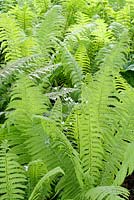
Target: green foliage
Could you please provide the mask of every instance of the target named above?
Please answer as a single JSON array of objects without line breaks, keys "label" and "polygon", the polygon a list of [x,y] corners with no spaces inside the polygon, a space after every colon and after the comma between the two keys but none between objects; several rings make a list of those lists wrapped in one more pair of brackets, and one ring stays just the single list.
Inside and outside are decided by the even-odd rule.
[{"label": "green foliage", "polygon": [[[40,51],[41,49],[41,53],[43,53],[47,58],[48,54],[53,53],[58,44],[58,38],[59,40],[62,36],[62,32],[64,25],[64,17],[62,15],[62,10],[61,6],[57,5],[55,6],[54,6],[49,10],[45,13],[44,19],[39,27],[37,31],[37,35]],[[56,24],[55,22],[56,20]]]},{"label": "green foliage", "polygon": [[29,8],[27,4],[26,4],[22,7],[21,7],[18,5],[17,5],[11,9],[9,13],[15,17],[16,19],[16,21],[21,29],[26,33],[24,34],[30,35],[31,31],[32,31],[31,29],[33,25],[34,14],[33,13],[30,7]]},{"label": "green foliage", "polygon": [[[40,194],[41,188],[44,190],[43,186],[44,182],[46,182],[47,181],[48,183],[48,179],[52,176],[53,176],[60,173],[64,174],[63,170],[59,167],[56,168],[50,171],[41,178],[36,185],[33,190],[28,200],[35,200],[36,199],[37,200],[41,198]],[[48,187],[48,184],[45,186]],[[44,191],[43,192],[44,194]]]},{"label": "green foliage", "polygon": [[22,39],[21,34],[21,32],[14,18],[12,18],[6,13],[2,14],[1,13],[0,26],[0,36],[1,48],[3,49],[3,53],[5,53],[5,61],[15,60],[20,57],[21,57],[21,54],[20,43]]},{"label": "green foliage", "polygon": [[24,199],[24,191],[26,179],[25,174],[23,169],[20,165],[16,160],[16,155],[10,152],[10,149],[6,140],[1,143],[0,152],[0,179],[1,185],[0,189],[1,199],[9,200],[14,199]]},{"label": "green foliage", "polygon": [[133,74],[129,74],[133,69],[133,57],[134,50],[133,46],[134,38],[133,20],[134,14],[134,4],[132,0],[121,1],[103,0],[64,0],[47,0],[9,1],[1,1],[0,17],[0,129],[0,199],[11,200],[25,199],[28,200],[46,200],[50,199],[65,200],[127,200],[129,197],[129,191],[125,188],[122,185],[126,177],[132,174],[134,170],[134,157],[133,153],[134,143],[134,111],[133,107],[134,103]]},{"label": "green foliage", "polygon": [[88,192],[87,193],[86,195],[87,199],[98,200],[105,200],[103,199],[115,200],[113,199],[120,200],[127,199],[129,194],[127,190],[126,189],[119,186],[104,186],[106,187],[100,186],[102,187],[97,187],[92,189]]}]

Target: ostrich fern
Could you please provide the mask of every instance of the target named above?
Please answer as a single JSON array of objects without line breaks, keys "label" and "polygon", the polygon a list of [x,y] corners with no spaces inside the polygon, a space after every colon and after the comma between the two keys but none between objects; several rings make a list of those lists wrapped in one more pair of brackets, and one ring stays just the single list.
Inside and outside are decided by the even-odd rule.
[{"label": "ostrich fern", "polygon": [[[119,187],[127,174],[127,169],[130,168],[129,174],[133,171],[133,167],[129,163],[123,155],[127,147],[129,152],[133,145],[133,132],[131,135],[132,125],[128,130],[128,134],[124,135],[124,129],[125,125],[124,121],[127,117],[124,111],[125,107],[128,111],[129,106],[126,102],[125,97],[127,93],[131,100],[130,103],[130,108],[133,103],[133,97],[128,93],[134,90],[129,88],[126,83],[119,78],[115,78],[119,76],[118,63],[124,64],[128,48],[126,44],[128,39],[127,33],[123,33],[122,38],[115,44],[111,48],[98,63],[100,66],[100,70],[91,78],[86,77],[86,82],[82,87],[82,101],[79,107],[75,109],[67,124],[67,128],[68,132],[64,134],[63,129],[66,130],[66,125],[62,128],[62,108],[60,100],[57,101],[53,109],[50,112],[45,105],[49,104],[45,101],[39,100],[41,94],[31,81],[24,77],[21,78],[17,81],[12,93],[11,101],[9,104],[7,111],[9,112],[7,121],[5,124],[5,129],[7,125],[8,131],[7,137],[12,146],[12,151],[20,154],[16,147],[21,144],[14,143],[21,141],[22,148],[27,150],[27,154],[22,155],[27,157],[26,162],[39,159],[45,163],[47,169],[51,170],[56,167],[60,166],[65,174],[60,180],[55,188],[58,198],[65,199],[102,199],[127,199],[128,195],[128,191],[126,189]],[[72,140],[68,135],[70,130],[75,142],[75,146],[73,146]],[[17,141],[15,137],[15,132],[19,134],[22,139],[23,140]],[[119,81],[123,88],[125,89],[118,93],[118,89]],[[120,151],[115,158],[115,155],[118,145],[120,146]],[[42,115],[44,109],[45,116]],[[59,115],[55,117],[55,112]],[[120,118],[120,114],[125,118]],[[125,161],[128,165],[123,164]],[[112,63],[108,63],[110,59]],[[131,108],[131,114],[133,111]]]},{"label": "ostrich fern", "polygon": [[[119,5],[115,8],[111,1],[105,0],[101,1],[95,0],[88,1],[83,0],[77,1],[47,0],[41,1],[39,0],[29,1],[11,1],[11,3],[6,9],[3,4],[3,9],[0,15],[0,31],[1,59],[0,80],[2,89],[0,93],[3,99],[4,91],[8,91],[9,95],[8,99],[9,103],[6,103],[1,113],[4,117],[4,122],[0,127],[0,199],[11,200],[25,199],[28,200],[46,200],[50,199],[65,200],[127,200],[129,197],[129,191],[125,188],[121,187],[126,176],[131,175],[134,170],[134,156],[133,152],[134,144],[134,116],[134,90],[122,77],[120,72],[123,71],[133,51],[132,44],[133,38],[132,34],[133,14],[129,12],[129,3],[134,4],[129,0]],[[68,99],[70,99],[71,109],[64,108],[68,103]],[[126,16],[126,22],[123,21],[123,16]]]},{"label": "ostrich fern", "polygon": [[24,193],[26,178],[23,168],[20,165],[16,160],[16,155],[10,152],[10,150],[7,141],[3,141],[3,143],[1,143],[0,154],[0,184],[1,182],[0,191],[1,199],[7,200],[16,199],[24,199]]}]

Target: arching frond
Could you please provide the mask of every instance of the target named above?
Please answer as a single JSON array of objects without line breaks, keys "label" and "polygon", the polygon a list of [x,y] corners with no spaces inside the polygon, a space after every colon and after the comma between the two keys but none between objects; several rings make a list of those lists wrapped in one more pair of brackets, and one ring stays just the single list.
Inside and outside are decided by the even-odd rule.
[{"label": "arching frond", "polygon": [[28,200],[37,200],[41,198],[39,196],[41,188],[46,180],[47,182],[49,178],[56,175],[60,173],[63,174],[64,174],[63,170],[59,167],[56,168],[48,172],[46,172],[48,173],[44,175],[38,182],[32,192]]},{"label": "arching frond", "polygon": [[86,196],[86,199],[97,200],[124,200],[128,199],[129,195],[129,194],[128,190],[122,187],[116,186],[104,186],[102,187],[98,187],[91,189],[87,192],[85,196]]},{"label": "arching frond", "polygon": [[[18,59],[15,61],[6,65],[6,66],[1,69],[0,70],[0,78],[2,82],[6,82],[8,80],[12,79],[13,76],[20,74],[24,72],[30,72],[34,70],[35,68],[34,63],[36,58],[37,60],[39,56],[40,55],[32,55],[34,56],[30,56],[23,58]],[[32,68],[31,66],[32,64]]]},{"label": "arching frond", "polygon": [[121,185],[123,182],[126,176],[127,176],[131,175],[134,170],[134,153],[133,155],[134,142],[130,142],[132,143],[128,143],[127,148],[125,152],[123,161],[120,169],[116,176],[115,180],[113,184],[116,185]]},{"label": "arching frond", "polygon": [[[61,179],[56,188],[56,191],[61,194],[62,199],[69,198],[67,197],[72,198],[78,195],[80,195],[82,180],[82,175],[80,172],[80,165],[79,160],[76,153],[73,149],[69,142],[63,134],[56,127],[54,121],[50,121],[49,119],[42,119],[42,125],[40,124],[40,120],[35,119],[34,121],[34,125],[30,131],[30,128],[28,133],[30,137],[29,138],[26,142],[26,148],[28,149],[29,153],[32,157],[34,159],[40,158],[41,159],[45,162],[48,169],[49,170],[58,166],[59,166],[64,170],[65,174],[65,176]],[[37,130],[41,130],[38,133]]]},{"label": "arching frond", "polygon": [[[28,178],[27,186],[27,190],[26,190],[28,198],[30,196],[35,186],[38,182],[48,171],[46,166],[44,162],[43,161],[38,159],[38,160],[31,161],[28,165],[25,166],[25,167],[27,171],[27,180]],[[47,181],[47,188],[44,188],[44,193],[47,193],[50,189],[49,181]],[[45,184],[44,186],[46,186]]]},{"label": "arching frond", "polygon": [[[13,110],[14,108],[14,112],[9,112],[8,117],[12,116],[12,121],[16,115],[17,116],[16,114],[21,111],[22,116],[23,115],[23,111],[27,116],[34,115],[42,114],[46,111],[47,107],[45,100],[45,96],[43,99],[39,89],[35,87],[33,81],[24,76],[21,77],[23,78],[21,78],[15,83],[14,88],[11,94],[11,100],[7,110]],[[15,113],[16,111],[17,113]],[[17,121],[17,118],[16,119]]]}]

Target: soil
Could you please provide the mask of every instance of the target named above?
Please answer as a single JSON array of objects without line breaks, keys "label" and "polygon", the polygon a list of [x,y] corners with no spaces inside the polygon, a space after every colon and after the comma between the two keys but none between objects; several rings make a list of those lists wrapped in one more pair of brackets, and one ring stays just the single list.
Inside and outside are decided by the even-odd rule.
[{"label": "soil", "polygon": [[130,194],[129,200],[134,200],[134,172],[132,175],[128,176],[125,180],[123,184],[123,187],[127,188],[129,190]]}]

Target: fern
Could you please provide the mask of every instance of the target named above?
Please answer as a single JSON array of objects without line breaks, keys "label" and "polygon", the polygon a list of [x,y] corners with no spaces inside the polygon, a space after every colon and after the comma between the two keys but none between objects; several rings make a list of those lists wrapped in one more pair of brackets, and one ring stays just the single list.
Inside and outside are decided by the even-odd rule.
[{"label": "fern", "polygon": [[116,200],[114,199],[119,200],[128,199],[129,194],[127,190],[124,188],[117,186],[105,186],[103,187],[97,187],[90,190],[88,190],[90,191],[86,193],[86,199],[97,200],[105,200],[103,199],[112,200]]},{"label": "fern", "polygon": [[[42,160],[33,160],[35,161],[31,161],[28,165],[24,166],[27,168],[27,176],[28,180],[27,187],[27,196],[31,196],[30,195],[32,192],[35,186],[38,182],[48,171],[45,164]],[[47,186],[46,191],[47,193],[50,189],[49,181],[47,181]],[[46,186],[45,184],[44,186]]]},{"label": "fern", "polygon": [[16,19],[16,21],[21,29],[28,35],[32,34],[31,33],[34,19],[34,15],[32,11],[28,6],[26,3],[23,7],[19,7],[19,5],[17,5],[11,9],[9,13],[15,17]]},{"label": "fern", "polygon": [[105,43],[104,44],[110,43],[110,42],[112,39],[112,34],[110,30],[108,29],[107,25],[103,20],[99,19],[98,18],[95,22],[96,26],[96,28],[97,29],[93,30],[92,35],[96,37],[96,40],[98,40],[98,43],[103,43],[101,44]]},{"label": "fern", "polygon": [[9,127],[10,127],[9,131],[8,136],[10,142],[13,146],[13,150],[19,154],[20,154],[20,160],[23,164],[29,157],[27,153],[25,148],[24,143],[27,138],[27,135],[23,134],[27,131],[27,129],[32,127],[33,124],[32,119],[34,115],[37,115],[45,113],[47,109],[48,105],[48,100],[44,98],[44,101],[43,99],[40,91],[35,87],[33,82],[25,77],[20,78],[14,87],[14,89],[12,93],[11,101],[7,109],[7,115],[8,119],[6,123],[8,128]]},{"label": "fern", "polygon": [[[128,69],[132,68],[133,60],[133,4],[132,0],[120,1],[115,2],[106,0],[82,0],[78,1],[74,0],[46,0],[10,1],[10,6],[4,7],[9,1],[2,2],[1,10],[0,29],[0,57],[1,67],[0,71],[1,105],[2,122],[5,121],[0,128],[0,139],[1,143],[0,152],[1,156],[0,161],[1,184],[0,189],[1,196],[0,199],[21,199],[38,200],[42,199],[79,200],[112,200],[116,199],[120,200],[124,200],[128,199],[129,194],[128,190],[120,186],[128,175],[133,173],[134,156],[132,152],[134,145],[133,122],[134,114],[133,105],[134,93],[133,89],[123,78],[121,74],[124,73],[124,67]],[[10,101],[8,105],[6,101]]]},{"label": "fern", "polygon": [[0,156],[0,180],[1,184],[0,189],[1,199],[9,200],[14,199],[24,199],[24,192],[26,179],[24,171],[18,162],[16,162],[16,155],[11,153],[7,141],[3,141],[2,145],[1,143]]},{"label": "fern", "polygon": [[131,26],[130,25],[130,5],[128,2],[123,8],[116,13],[116,18],[117,22],[121,23],[122,24],[127,27]]},{"label": "fern", "polygon": [[69,49],[64,48],[63,52],[62,53],[62,57],[61,57],[63,65],[64,72],[66,76],[69,76],[72,82],[72,84],[74,87],[78,87],[79,88],[81,84],[82,78],[82,71],[75,59],[68,50]]},{"label": "fern", "polygon": [[[58,45],[58,38],[59,40],[62,36],[62,33],[64,25],[64,17],[62,16],[62,12],[61,7],[57,5],[57,6],[52,7],[47,13],[45,13],[44,19],[40,25],[40,26],[37,31],[36,35],[38,39],[38,42],[41,53],[45,56],[49,57],[49,53],[53,53],[53,51]],[[56,19],[56,24],[55,22]]]},{"label": "fern", "polygon": [[[79,170],[80,166],[79,161],[77,157],[72,155],[76,153],[69,142],[59,129],[56,127],[57,119],[53,118],[48,118],[40,116],[43,110],[47,113],[46,108],[43,104],[41,98],[37,95],[37,91],[34,87],[32,82],[24,77],[18,81],[14,90],[12,94],[11,102],[8,107],[8,109],[14,109],[8,115],[7,125],[10,125],[9,130],[9,134],[10,142],[13,146],[13,151],[17,152],[20,156],[21,161],[22,163],[22,156],[26,157],[27,163],[30,159],[34,160],[41,159],[45,162],[48,169],[49,170],[58,166],[61,166],[67,175],[64,176],[59,183],[59,185],[57,188],[58,191],[62,191],[64,187],[63,199],[69,196],[72,197],[80,193],[80,185],[79,181],[82,182],[82,178],[79,177]],[[20,140],[18,144],[16,138],[19,133]],[[72,184],[68,184],[69,182],[71,183],[76,182],[72,188]],[[34,88],[36,91],[36,98],[34,95]],[[41,101],[39,105],[38,96]],[[12,128],[12,125],[14,125],[15,129]],[[30,90],[33,91],[30,95]],[[27,149],[27,154],[24,150]],[[24,82],[26,87],[23,86]],[[79,179],[76,179],[78,175]],[[31,103],[29,102],[31,98]],[[28,102],[30,103],[28,107]],[[23,154],[22,153],[22,148],[23,150]],[[64,163],[61,161],[64,160]],[[78,163],[78,166],[75,164]],[[54,112],[54,108],[52,112]],[[29,112],[26,111],[29,110]],[[59,121],[58,124],[59,127]]]},{"label": "fern", "polygon": [[[73,198],[77,193],[77,196],[80,192],[80,184],[78,180],[76,175],[79,173],[79,165],[77,166],[74,162],[73,154],[71,152],[73,151],[71,146],[67,140],[58,130],[54,124],[54,122],[47,120],[42,120],[42,122],[43,128],[35,118],[34,122],[34,126],[32,130],[31,131],[29,130],[30,137],[26,142],[26,144],[27,148],[33,159],[35,159],[39,158],[45,161],[46,164],[49,171],[50,170],[58,166],[61,166],[65,173],[65,175],[58,184],[57,191],[58,192],[62,191],[64,188],[64,193],[62,194],[62,198],[69,198],[67,197]],[[40,130],[40,134],[37,134],[37,130]],[[79,163],[77,159],[79,158],[76,158],[77,163]],[[78,178],[82,181],[82,179]]]},{"label": "fern", "polygon": [[59,127],[60,130],[62,127],[62,119],[63,121],[62,116],[62,104],[60,100],[61,99],[57,99],[57,102],[56,100],[55,104],[52,109],[50,113],[50,119],[54,120],[55,123],[56,121],[56,126]]},{"label": "fern", "polygon": [[0,25],[0,35],[1,49],[2,47],[4,54],[5,52],[5,59],[8,63],[8,61],[16,60],[21,57],[21,52],[20,43],[22,39],[22,35],[21,31],[16,22],[16,21],[7,14],[1,14]]},{"label": "fern", "polygon": [[9,9],[13,7],[11,6],[13,6],[17,3],[16,0],[10,0],[12,1],[8,0],[1,0],[0,2],[1,6],[0,11],[3,12],[8,12],[6,11],[11,10]]},{"label": "fern", "polygon": [[44,14],[48,9],[51,5],[51,1],[49,0],[42,0],[44,1],[40,0],[34,0],[33,5],[34,3],[34,8],[37,13],[39,17],[44,15]]},{"label": "fern", "polygon": [[76,60],[79,64],[82,69],[84,75],[85,74],[92,72],[91,71],[90,60],[88,55],[87,50],[84,44],[82,44],[84,43],[80,44],[75,54]]},{"label": "fern", "polygon": [[115,181],[114,180],[114,185],[121,185],[123,182],[126,176],[127,176],[131,175],[134,169],[134,159],[133,150],[134,144],[132,141],[131,143],[127,145],[127,147],[124,157],[124,159],[120,168],[119,172],[117,173]]},{"label": "fern", "polygon": [[[47,186],[46,186],[48,189],[48,181],[50,177],[60,173],[64,174],[63,170],[59,167],[56,168],[50,171],[41,178],[35,186],[29,198],[27,199],[29,200],[33,200],[37,199],[36,200],[41,198],[41,197],[40,193],[42,186],[44,190],[43,183],[44,184],[46,182],[47,182]],[[45,193],[44,191],[42,192]]]}]

